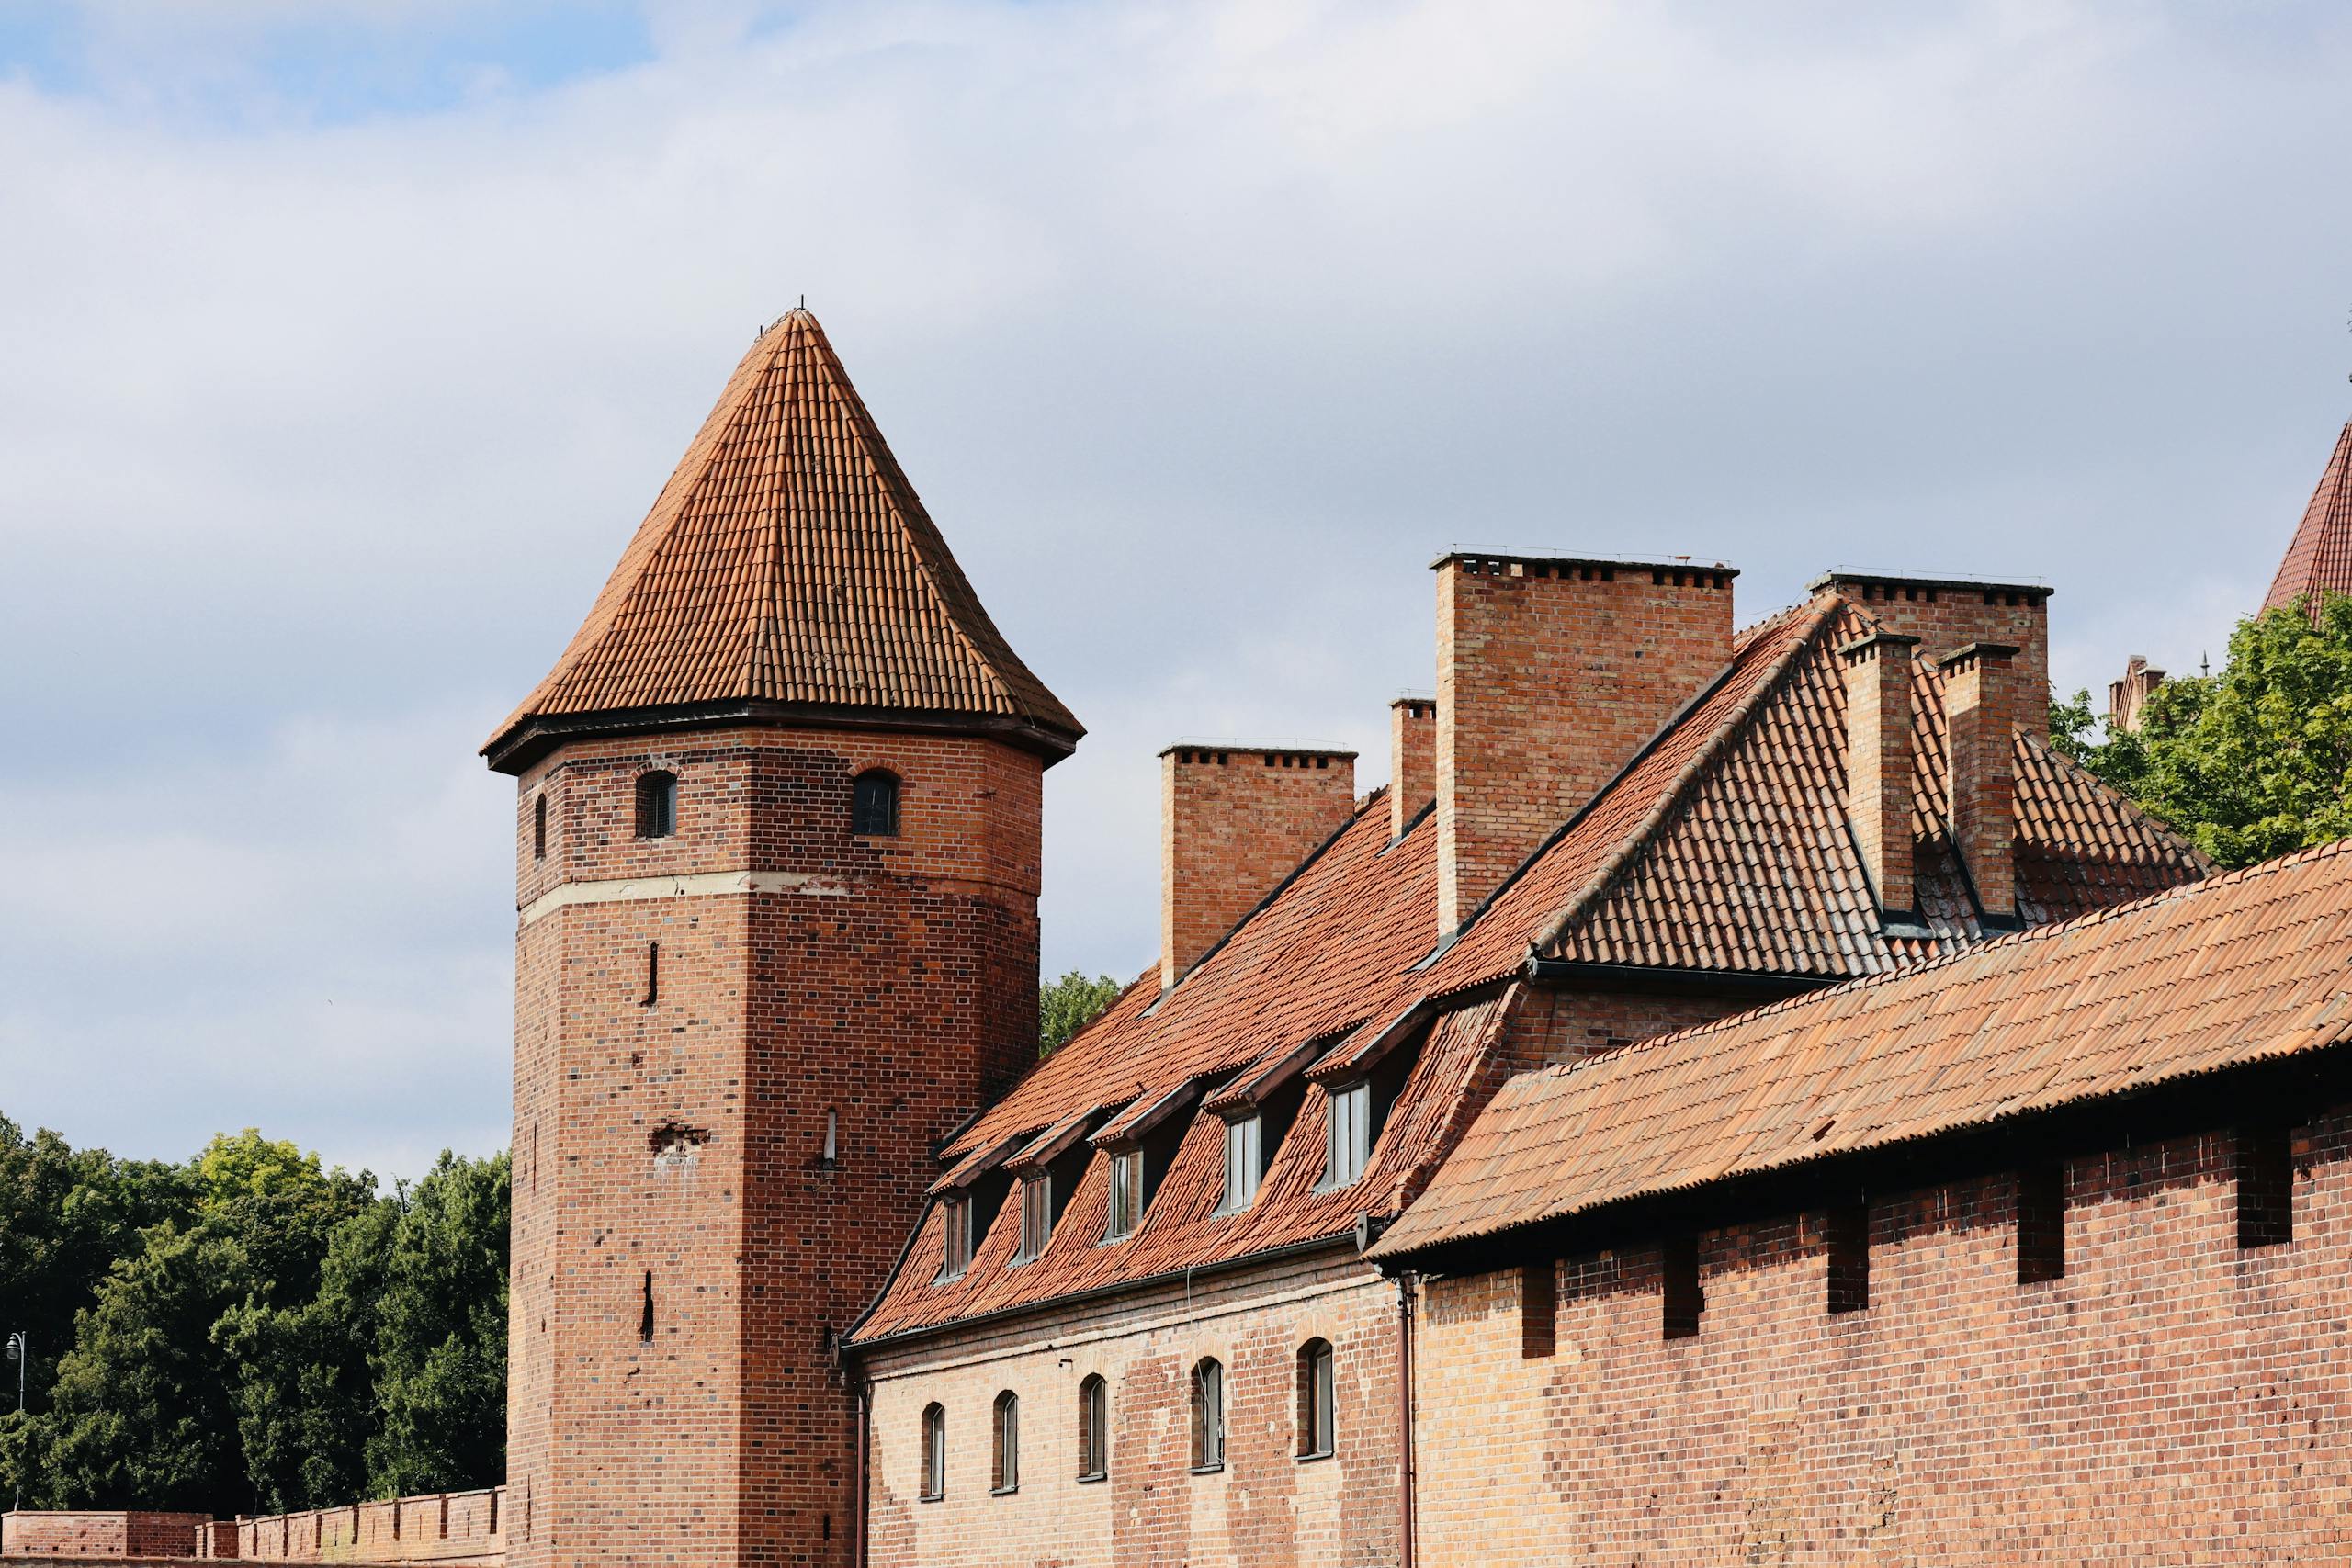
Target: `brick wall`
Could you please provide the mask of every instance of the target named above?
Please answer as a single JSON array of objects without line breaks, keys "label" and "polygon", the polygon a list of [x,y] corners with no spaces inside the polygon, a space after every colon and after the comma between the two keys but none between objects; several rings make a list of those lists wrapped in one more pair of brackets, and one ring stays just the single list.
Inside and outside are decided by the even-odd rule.
[{"label": "brick wall", "polygon": [[1391,702],[1391,771],[1388,798],[1391,837],[1401,837],[1414,818],[1435,800],[1436,706],[1432,698],[1404,696]]},{"label": "brick wall", "polygon": [[0,1515],[0,1555],[10,1557],[190,1557],[196,1552],[198,1531],[209,1522],[208,1516],[193,1513],[105,1510],[15,1511]]},{"label": "brick wall", "polygon": [[1813,582],[1813,589],[1834,588],[1857,602],[1889,630],[1920,637],[1922,656],[1938,660],[1969,642],[1991,642],[2017,647],[2018,679],[2024,696],[2019,719],[2038,729],[2046,728],[2045,696],[2048,691],[2048,589],[2033,585],[1996,585],[1832,571]]},{"label": "brick wall", "polygon": [[[1023,1321],[973,1326],[874,1351],[869,1460],[870,1561],[876,1567],[1030,1564],[1358,1565],[1396,1562],[1399,1511],[1396,1292],[1343,1248],[1314,1259],[1271,1260],[1242,1272],[1147,1290]],[[1320,1337],[1334,1347],[1338,1422],[1332,1458],[1297,1458],[1296,1372],[1299,1348]],[[1191,1473],[1190,1373],[1204,1355],[1223,1363],[1227,1393],[1227,1462],[1217,1474]],[[1091,1373],[1106,1378],[1111,1443],[1106,1481],[1077,1479],[1079,1386]],[[1022,1400],[1019,1492],[991,1495],[989,1418],[997,1395],[1009,1388]],[[946,1411],[946,1492],[939,1501],[920,1500],[922,1411],[934,1401]]]},{"label": "brick wall", "polygon": [[1758,1005],[1757,999],[1667,992],[1597,991],[1565,987],[1531,989],[1512,1018],[1499,1065],[1514,1072],[1577,1059],[1679,1029],[1696,1026]]},{"label": "brick wall", "polygon": [[[833,1368],[831,1339],[872,1298],[918,1213],[933,1143],[1035,1059],[1041,762],[988,739],[759,728],[568,745],[519,780],[515,1176],[506,1546],[516,1563],[680,1561],[847,1563],[852,1549],[854,1407]],[[851,779],[877,766],[901,780],[899,835],[850,834]],[[635,838],[635,780],[654,766],[679,777],[675,838]],[[540,791],[551,801],[548,855],[536,857],[532,820]],[[830,1122],[837,1158],[821,1157]]]},{"label": "brick wall", "polygon": [[504,1562],[503,1487],[437,1494],[222,1522],[207,1532],[213,1543],[198,1555],[250,1561],[404,1562],[444,1562],[477,1568],[497,1568]]},{"label": "brick wall", "polygon": [[1354,803],[1353,753],[1179,745],[1162,750],[1161,985],[1170,987],[1323,841],[1351,818]]},{"label": "brick wall", "polygon": [[2352,1362],[2345,1351],[2352,1298],[2352,1120],[2339,1111],[2298,1134],[2292,1242],[2247,1251],[2238,1247],[2233,1138],[2220,1133],[2067,1160],[2064,1276],[2018,1283],[2014,1175],[1997,1174],[1890,1196],[1871,1204],[1868,1308],[1826,1313],[1823,1221],[1812,1213],[1698,1233],[1703,1306],[1695,1337],[1664,1338],[1660,1248],[1576,1255],[1557,1264],[1554,1349],[1530,1357],[1517,1270],[1427,1281],[1416,1338],[1419,1562],[1429,1563],[1953,1563],[2332,1562],[2352,1550]]},{"label": "brick wall", "polygon": [[1439,934],[1449,934],[1729,660],[1732,634],[1731,570],[1453,554],[1438,562],[1436,798],[1439,806]]}]

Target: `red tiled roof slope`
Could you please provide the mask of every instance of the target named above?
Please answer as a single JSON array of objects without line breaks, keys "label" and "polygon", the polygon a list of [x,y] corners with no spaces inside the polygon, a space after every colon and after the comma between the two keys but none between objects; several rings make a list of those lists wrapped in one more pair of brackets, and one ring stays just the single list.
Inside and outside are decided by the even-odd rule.
[{"label": "red tiled roof slope", "polygon": [[1083,728],[1013,652],[995,627],[892,455],[813,315],[793,310],[762,334],[742,360],[556,666],[499,729],[490,751],[532,718],[740,702],[981,716],[1047,732],[1066,747]]},{"label": "red tiled roof slope", "polygon": [[2285,555],[2264,604],[2265,610],[2289,605],[2301,598],[2316,602],[2325,593],[2352,593],[2352,422],[2347,422]]},{"label": "red tiled roof slope", "polygon": [[1939,962],[1789,1001],[1570,1066],[1523,1074],[1504,1087],[1374,1255],[1390,1256],[1590,1211],[1607,1204],[1973,1126],[2341,1042],[2352,1027],[2352,842],[2327,847],[1966,951]]},{"label": "red tiled roof slope", "polygon": [[[1211,1093],[1246,1070],[1306,1049],[1358,1049],[1425,1001],[1467,994],[1516,975],[1532,951],[1610,964],[1841,977],[1911,965],[1981,934],[1942,820],[1943,726],[1939,674],[1922,660],[1913,678],[1921,886],[1934,935],[1886,937],[1869,898],[1845,818],[1844,684],[1833,650],[1863,625],[1863,611],[1827,592],[1741,633],[1726,670],[1502,889],[1452,946],[1422,968],[1436,943],[1435,819],[1428,815],[1393,844],[1378,793],[1340,833],[1164,997],[1148,976],[950,1143],[946,1185],[957,1185],[1079,1112],[1138,1111],[1193,1083]],[[2017,743],[2020,851],[2036,868],[2025,881],[2029,919],[2195,877],[2204,869],[2194,854],[2022,732]],[[1054,1253],[1017,1269],[1019,1286],[989,1284],[1013,1248],[1018,1206],[1007,1205],[962,1281],[934,1285],[940,1241],[933,1218],[864,1336],[1090,1287],[1107,1265]],[[1182,1237],[1200,1243],[1193,1266],[1236,1255],[1204,1232],[1175,1226],[1158,1232],[1152,1256],[1165,1261]],[[1304,1112],[1286,1141],[1320,1164],[1321,1143]],[[1206,1140],[1196,1157],[1216,1162],[1216,1118],[1204,1116],[1190,1135]],[[1272,1234],[1271,1214],[1216,1236]],[[1081,1199],[1108,1179],[1098,1156]],[[1264,1200],[1270,1210],[1293,1201],[1276,1183]]]}]

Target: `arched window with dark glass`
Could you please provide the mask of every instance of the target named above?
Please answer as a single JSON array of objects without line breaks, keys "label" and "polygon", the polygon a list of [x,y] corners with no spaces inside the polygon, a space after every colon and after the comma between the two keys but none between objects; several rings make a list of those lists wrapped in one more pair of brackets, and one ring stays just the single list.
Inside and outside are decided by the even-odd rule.
[{"label": "arched window with dark glass", "polygon": [[1213,1358],[1204,1358],[1194,1366],[1192,1378],[1192,1466],[1196,1472],[1222,1469],[1225,1454],[1225,1427],[1222,1365]]},{"label": "arched window with dark glass", "polygon": [[1091,1374],[1081,1382],[1079,1397],[1079,1480],[1101,1480],[1107,1475],[1108,1439],[1107,1426],[1107,1384],[1100,1374]]},{"label": "arched window with dark glass", "polygon": [[639,776],[635,786],[636,836],[641,839],[662,839],[675,835],[677,784],[676,775],[665,771],[652,771]]},{"label": "arched window with dark glass", "polygon": [[1334,1452],[1336,1423],[1336,1394],[1333,1348],[1329,1341],[1317,1337],[1302,1346],[1297,1354],[1297,1453],[1300,1458],[1325,1457]]},{"label": "arched window with dark glass", "polygon": [[925,1500],[937,1500],[944,1495],[945,1468],[945,1420],[944,1407],[933,1402],[923,1410],[922,1421],[922,1475],[920,1496]]},{"label": "arched window with dark glass", "polygon": [[899,780],[886,770],[876,769],[858,774],[853,782],[853,834],[859,836],[896,836],[899,831]]},{"label": "arched window with dark glass", "polygon": [[533,813],[533,854],[535,860],[544,860],[547,851],[548,825],[548,807],[546,796],[542,794],[535,799]]},{"label": "arched window with dark glass", "polygon": [[998,1395],[994,1404],[993,1438],[992,1491],[1001,1494],[1016,1491],[1019,1484],[1019,1401],[1017,1395],[1008,1389]]}]

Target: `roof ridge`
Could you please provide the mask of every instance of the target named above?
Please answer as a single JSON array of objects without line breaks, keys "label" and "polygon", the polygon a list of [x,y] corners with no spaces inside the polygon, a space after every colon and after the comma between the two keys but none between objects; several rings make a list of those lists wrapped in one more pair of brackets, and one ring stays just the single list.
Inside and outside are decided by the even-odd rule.
[{"label": "roof ridge", "polygon": [[1785,613],[1810,612],[1811,621],[1766,668],[1747,698],[1726,716],[1661,791],[1648,810],[1618,841],[1580,888],[1528,944],[1534,953],[1559,942],[1658,830],[1690,787],[1725,752],[1787,676],[1798,654],[1809,648],[1845,600],[1834,592],[1794,606]]},{"label": "roof ridge", "polygon": [[2267,861],[2174,886],[2143,897],[2102,908],[2067,920],[2047,922],[1982,941],[1910,965],[1856,977],[1822,989],[1797,994],[1709,1021],[1636,1041],[1620,1048],[1567,1063],[1547,1065],[1517,1076],[1524,1077],[1563,1076],[1605,1061],[1618,1060],[1679,1041],[1699,1037],[1779,1012],[1818,1002],[1823,998],[1908,980],[2030,942],[2052,940],[2106,920],[2126,917],[2165,901],[2235,886],[2266,875],[2278,874],[2312,861],[2352,852],[2352,837],[2293,851]]}]

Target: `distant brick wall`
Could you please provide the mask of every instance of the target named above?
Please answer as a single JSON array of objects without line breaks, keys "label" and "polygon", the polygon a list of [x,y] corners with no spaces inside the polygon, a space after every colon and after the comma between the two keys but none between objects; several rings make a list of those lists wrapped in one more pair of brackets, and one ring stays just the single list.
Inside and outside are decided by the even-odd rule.
[{"label": "distant brick wall", "polygon": [[[876,1568],[1003,1568],[1007,1565],[1229,1564],[1243,1568],[1316,1564],[1351,1568],[1397,1562],[1400,1476],[1396,1290],[1341,1248],[1345,1256],[1268,1263],[1238,1274],[1145,1291],[1022,1322],[978,1325],[873,1351],[866,1363],[874,1379],[869,1458],[870,1562]],[[1333,1345],[1338,1405],[1336,1452],[1329,1460],[1297,1458],[1296,1353],[1317,1337]],[[1227,1392],[1227,1462],[1219,1474],[1191,1474],[1190,1373],[1204,1355],[1223,1363]],[[1106,1378],[1111,1442],[1107,1481],[1077,1479],[1079,1386],[1090,1373]],[[999,1393],[1010,1389],[1022,1399],[1020,1490],[990,1495],[990,1414]],[[936,1401],[947,1413],[947,1486],[940,1501],[920,1501],[922,1410]]]},{"label": "distant brick wall", "polygon": [[[830,1342],[876,1294],[920,1208],[934,1143],[1035,1058],[1041,762],[989,739],[761,727],[568,744],[518,781],[518,905],[532,914],[518,933],[507,1550],[516,1563],[756,1561],[847,1563],[853,1546],[855,1415]],[[879,766],[901,781],[899,835],[851,834],[851,780]],[[635,838],[635,780],[653,766],[678,776],[676,837]],[[754,892],[701,886],[677,896],[673,877],[763,877]],[[548,855],[534,855],[535,800],[552,802]],[[838,1157],[821,1158],[830,1117]]]},{"label": "distant brick wall", "polygon": [[190,1557],[196,1553],[198,1531],[209,1523],[209,1516],[194,1513],[140,1511],[80,1510],[76,1511],[14,1511],[0,1517],[0,1557]]},{"label": "distant brick wall", "polygon": [[1161,982],[1171,986],[1199,957],[1224,936],[1314,850],[1351,818],[1354,802],[1354,758],[1351,753],[1177,745],[1162,752],[1161,882]]},{"label": "distant brick wall", "polygon": [[2016,666],[2022,697],[2018,720],[2035,730],[2046,729],[2046,695],[2049,686],[2048,590],[2036,587],[2005,587],[1840,572],[1816,580],[1815,588],[1832,586],[1851,598],[1889,630],[1919,637],[1921,656],[1936,661],[1970,642],[1991,642],[2017,647]]},{"label": "distant brick wall", "polygon": [[1733,635],[1731,571],[1451,555],[1438,565],[1436,795],[1439,829],[1439,933],[1451,933],[1563,822],[1592,796],[1681,705],[1699,694],[1729,660]]},{"label": "distant brick wall", "polygon": [[210,1532],[216,1543],[206,1555],[241,1560],[310,1562],[443,1562],[476,1568],[499,1568],[504,1562],[503,1487],[369,1502],[276,1516],[241,1517],[214,1526]]},{"label": "distant brick wall", "polygon": [[1576,1256],[1557,1265],[1555,1348],[1529,1356],[1518,1270],[1427,1281],[1416,1344],[1420,1564],[1543,1564],[1565,1560],[1654,1564],[2342,1562],[2352,1547],[2352,1120],[2339,1111],[2298,1136],[2292,1243],[2241,1251],[2230,1135],[2195,1136],[2067,1161],[2064,1277],[2018,1283],[2014,1176],[1994,1175],[1891,1196],[1871,1205],[1868,1309],[1827,1314],[1822,1220],[1813,1213],[1699,1234],[1703,1305],[1696,1337],[1665,1338],[1658,1247]]}]

